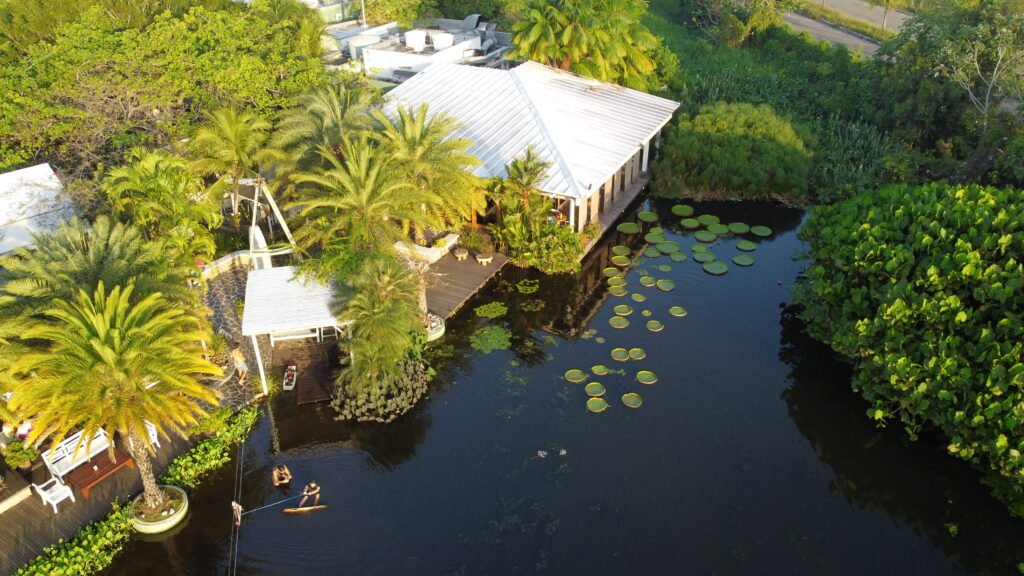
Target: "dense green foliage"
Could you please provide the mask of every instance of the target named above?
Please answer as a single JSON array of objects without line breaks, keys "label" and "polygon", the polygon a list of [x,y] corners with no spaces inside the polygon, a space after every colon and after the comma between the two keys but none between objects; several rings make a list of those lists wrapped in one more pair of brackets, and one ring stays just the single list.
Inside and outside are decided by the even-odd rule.
[{"label": "dense green foliage", "polygon": [[245,440],[253,429],[260,413],[257,407],[249,407],[242,410],[217,429],[211,437],[202,440],[186,452],[175,458],[161,477],[161,483],[192,489],[198,487],[204,478],[231,460],[233,447]]},{"label": "dense green foliage", "polygon": [[5,462],[12,468],[27,466],[39,456],[39,452],[29,443],[20,440],[16,440],[7,444],[2,451]]},{"label": "dense green foliage", "polygon": [[787,120],[778,116],[767,105],[731,104],[722,103],[702,109],[693,119],[684,117],[666,143],[665,152],[654,166],[660,176],[653,187],[656,194],[667,197],[690,196],[732,196],[746,198],[784,198],[799,201],[806,196],[812,160],[802,140]]},{"label": "dense green foliage", "polygon": [[854,387],[872,404],[867,415],[880,422],[899,418],[913,438],[926,429],[936,429],[948,439],[948,452],[990,471],[997,494],[1008,501],[1015,512],[1024,516],[1024,272],[1024,192],[971,186],[930,185],[917,187],[897,185],[858,195],[834,205],[816,207],[800,234],[810,248],[806,278],[794,292],[808,331],[855,364]]},{"label": "dense green foliage", "polygon": [[15,572],[15,576],[85,576],[98,573],[110,565],[116,557],[121,552],[133,533],[127,506],[119,506],[115,504],[112,511],[107,517],[87,525],[79,530],[72,539],[46,548],[41,555]]}]

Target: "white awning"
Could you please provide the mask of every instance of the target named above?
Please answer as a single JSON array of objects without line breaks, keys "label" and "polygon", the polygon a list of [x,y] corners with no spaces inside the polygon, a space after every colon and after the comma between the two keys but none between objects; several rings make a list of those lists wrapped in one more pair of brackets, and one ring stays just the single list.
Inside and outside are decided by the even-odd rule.
[{"label": "white awning", "polygon": [[242,335],[251,336],[321,328],[334,326],[339,328],[348,323],[339,323],[331,312],[331,304],[335,298],[333,288],[308,277],[296,277],[296,269],[290,266],[248,271],[248,276],[242,324]]},{"label": "white awning", "polygon": [[53,230],[73,216],[73,209],[70,202],[61,197],[62,184],[48,163],[0,174],[0,255],[21,247],[32,245],[32,234]]}]

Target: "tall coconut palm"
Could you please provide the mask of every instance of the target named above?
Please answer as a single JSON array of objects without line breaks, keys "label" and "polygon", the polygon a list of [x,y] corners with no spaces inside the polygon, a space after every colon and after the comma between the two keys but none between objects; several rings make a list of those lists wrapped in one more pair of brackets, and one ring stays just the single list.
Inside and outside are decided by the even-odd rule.
[{"label": "tall coconut palm", "polygon": [[506,166],[506,175],[502,180],[499,187],[502,195],[518,199],[522,208],[526,208],[532,195],[540,191],[541,186],[546,178],[547,172],[550,167],[550,162],[541,159],[533,147],[528,147],[521,158],[516,158]]},{"label": "tall coconut palm", "polygon": [[211,230],[219,226],[223,219],[217,194],[206,186],[200,176],[190,169],[184,159],[164,152],[134,149],[128,155],[129,164],[114,169],[104,181],[103,188],[116,217],[129,219],[144,230],[150,239],[171,246],[182,258],[184,262],[191,263],[198,256],[209,258],[217,250]]},{"label": "tall coconut palm", "polygon": [[324,166],[324,159],[319,152],[321,147],[331,150],[336,156],[341,154],[340,146],[344,135],[351,131],[360,131],[370,127],[369,109],[376,103],[377,95],[367,87],[356,83],[340,83],[313,91],[298,98],[295,105],[282,113],[272,140],[273,147],[286,153],[281,162],[287,171],[296,170],[305,171]]},{"label": "tall coconut palm", "polygon": [[82,439],[92,438],[101,428],[129,439],[128,446],[142,480],[144,506],[150,511],[161,511],[166,500],[156,481],[151,462],[152,445],[145,423],[152,423],[161,434],[182,433],[205,413],[200,403],[216,403],[218,392],[198,381],[199,377],[220,375],[220,368],[203,358],[199,342],[209,336],[199,329],[200,323],[156,293],[133,303],[133,285],[115,287],[108,293],[102,282],[92,294],[81,291],[72,301],[56,300],[44,313],[50,322],[41,322],[24,333],[23,338],[41,340],[49,346],[44,350],[22,356],[14,364],[14,372],[28,376],[18,385],[12,403],[16,409],[30,409],[38,413],[28,439],[34,443],[47,436],[59,441],[77,430],[83,430]]},{"label": "tall coconut palm", "polygon": [[229,108],[216,111],[207,115],[207,123],[197,130],[190,143],[195,159],[194,168],[202,174],[218,175],[218,187],[228,187],[231,191],[232,214],[237,215],[241,182],[244,178],[258,176],[261,167],[280,157],[279,153],[266,146],[272,126],[268,120],[250,111],[241,111]]},{"label": "tall coconut palm", "polygon": [[394,242],[403,238],[410,225],[428,226],[437,224],[430,214],[421,210],[421,206],[430,206],[438,201],[435,196],[416,187],[403,177],[399,168],[389,155],[373,145],[364,134],[353,138],[344,138],[341,144],[342,159],[324,147],[320,149],[321,156],[327,161],[329,167],[296,176],[296,181],[307,186],[302,190],[306,197],[288,206],[301,208],[297,217],[303,221],[295,235],[297,243],[307,251],[315,246],[325,247],[342,241],[355,251],[391,251]]},{"label": "tall coconut palm", "polygon": [[390,118],[378,109],[372,113],[379,126],[378,137],[414,185],[437,196],[438,202],[431,205],[434,218],[450,225],[462,224],[486,207],[486,199],[478,179],[469,171],[481,162],[467,151],[474,144],[468,139],[451,137],[458,126],[454,118],[443,114],[429,115],[425,104],[415,109],[399,107],[394,118]]}]

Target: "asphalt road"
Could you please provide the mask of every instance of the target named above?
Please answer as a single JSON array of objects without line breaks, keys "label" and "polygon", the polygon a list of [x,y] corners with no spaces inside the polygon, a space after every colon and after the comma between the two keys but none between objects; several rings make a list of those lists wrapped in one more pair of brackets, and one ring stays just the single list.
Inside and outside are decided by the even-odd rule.
[{"label": "asphalt road", "polygon": [[[879,26],[882,25],[884,10],[882,7],[874,6],[864,0],[825,0],[825,6],[842,12],[850,16],[863,20],[871,22]],[[890,10],[886,27],[893,30],[898,30],[912,15],[896,10]]]},{"label": "asphalt road", "polygon": [[787,13],[782,17],[793,29],[799,32],[805,31],[811,34],[814,38],[828,41],[833,44],[843,44],[852,50],[860,49],[864,55],[870,57],[877,51],[879,45],[863,38],[827,24],[795,13]]}]

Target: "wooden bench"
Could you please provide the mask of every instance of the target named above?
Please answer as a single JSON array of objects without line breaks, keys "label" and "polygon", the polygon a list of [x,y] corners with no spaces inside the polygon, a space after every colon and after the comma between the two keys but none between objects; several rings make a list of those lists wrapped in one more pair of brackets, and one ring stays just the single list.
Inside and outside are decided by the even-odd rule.
[{"label": "wooden bench", "polygon": [[83,432],[79,432],[64,439],[59,444],[44,451],[41,456],[44,463],[53,476],[61,479],[74,470],[90,461],[95,457],[107,451],[111,444],[108,434],[102,428],[92,437],[91,441],[82,438]]},{"label": "wooden bench", "polygon": [[88,464],[80,466],[67,475],[67,484],[80,490],[84,498],[89,499],[89,490],[125,466],[134,468],[134,462],[128,454],[119,449],[114,449],[115,460],[111,459],[110,451],[105,451],[97,456]]}]

